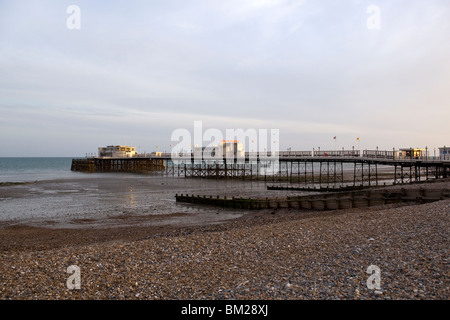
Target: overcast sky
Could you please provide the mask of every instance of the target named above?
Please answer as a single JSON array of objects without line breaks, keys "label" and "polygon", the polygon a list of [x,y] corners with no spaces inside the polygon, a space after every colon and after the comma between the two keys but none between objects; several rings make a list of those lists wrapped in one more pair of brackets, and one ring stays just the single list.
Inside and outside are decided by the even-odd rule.
[{"label": "overcast sky", "polygon": [[[78,1],[31,1],[1,0],[0,5],[0,156],[80,156],[97,151],[97,147],[114,144],[132,144],[142,151],[170,151],[171,133],[179,127],[193,131],[194,120],[203,121],[203,128],[234,129],[280,129],[280,149],[292,148],[299,150],[346,148],[388,149],[404,147],[437,147],[450,144],[450,2],[446,0],[353,0],[250,0]],[[75,17],[66,10],[71,4],[80,7],[80,29],[68,29]],[[379,7],[379,16],[371,8],[371,4]]]}]

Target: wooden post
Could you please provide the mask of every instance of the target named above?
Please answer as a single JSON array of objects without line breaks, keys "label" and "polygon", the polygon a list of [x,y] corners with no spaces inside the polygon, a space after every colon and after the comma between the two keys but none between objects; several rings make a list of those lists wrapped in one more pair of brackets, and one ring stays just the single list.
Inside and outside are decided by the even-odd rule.
[{"label": "wooden post", "polygon": [[334,187],[336,187],[337,180],[336,167],[336,161],[334,161],[334,178],[333,176],[334,182]]},{"label": "wooden post", "polygon": [[319,172],[320,170],[319,175],[319,187],[321,187],[322,183],[322,161],[320,161],[320,166],[319,170],[320,168]]},{"label": "wooden post", "polygon": [[329,164],[331,162],[327,161],[327,188],[329,188],[330,177],[330,173],[329,169],[330,171]]},{"label": "wooden post", "polygon": [[403,169],[403,165],[401,165],[401,183],[404,184],[404,180]]},{"label": "wooden post", "polygon": [[292,162],[293,162],[291,159],[290,164],[290,169],[289,182],[292,183]]},{"label": "wooden post", "polygon": [[414,182],[412,180],[412,163],[410,166],[410,173],[409,177],[410,179],[410,183]]},{"label": "wooden post", "polygon": [[362,161],[361,166],[361,186],[365,185],[364,184],[364,164]]},{"label": "wooden post", "polygon": [[304,172],[304,176],[305,180],[304,178],[305,188],[307,185],[307,163],[305,160],[304,165],[305,166],[304,169],[305,169]]},{"label": "wooden post", "polygon": [[376,186],[378,186],[378,174],[377,167],[377,163],[375,163],[375,167],[376,181]]},{"label": "wooden post", "polygon": [[397,180],[397,166],[395,163],[394,168],[394,186],[396,184]]}]

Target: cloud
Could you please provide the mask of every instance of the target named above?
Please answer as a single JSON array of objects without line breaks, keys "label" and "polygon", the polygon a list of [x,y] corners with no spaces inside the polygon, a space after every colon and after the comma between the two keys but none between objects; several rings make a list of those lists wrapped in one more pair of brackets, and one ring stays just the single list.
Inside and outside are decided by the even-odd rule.
[{"label": "cloud", "polygon": [[[450,44],[447,40],[450,30],[449,9],[444,0],[433,0],[424,5],[419,1],[380,1],[382,23],[379,31],[368,30],[366,25],[368,1],[337,2],[333,1],[213,1],[195,0],[187,2],[173,0],[156,3],[137,1],[127,5],[123,2],[80,1],[82,21],[80,30],[68,30],[65,23],[67,18],[66,7],[72,3],[2,1],[0,5],[0,87],[1,134],[23,132],[13,138],[9,150],[21,151],[23,144],[47,145],[46,139],[57,133],[50,141],[61,150],[69,145],[83,146],[78,139],[94,144],[118,141],[122,137],[150,147],[166,141],[174,128],[191,126],[194,120],[203,120],[206,125],[218,127],[279,128],[286,143],[306,146],[327,143],[328,137],[338,134],[352,143],[354,134],[365,136],[365,142],[380,145],[402,144],[402,140],[413,140],[420,144],[441,144],[450,133],[445,119],[449,119]],[[420,130],[409,124],[421,122]],[[81,155],[90,150],[78,150]]]}]

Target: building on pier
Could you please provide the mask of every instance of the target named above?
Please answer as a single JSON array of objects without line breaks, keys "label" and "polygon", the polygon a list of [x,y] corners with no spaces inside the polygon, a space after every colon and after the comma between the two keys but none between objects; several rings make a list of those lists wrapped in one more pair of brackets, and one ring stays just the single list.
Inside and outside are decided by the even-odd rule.
[{"label": "building on pier", "polygon": [[437,148],[439,149],[439,158],[442,160],[450,160],[450,147],[448,147],[444,146],[444,147]]},{"label": "building on pier", "polygon": [[241,143],[237,140],[222,140],[219,147],[221,148],[222,152],[223,155],[227,158],[244,158],[245,156],[245,151],[242,143]]},{"label": "building on pier", "polygon": [[245,159],[245,151],[242,143],[237,140],[222,140],[219,144],[219,146],[215,146],[201,147],[195,146],[193,151],[194,157],[201,159],[219,158],[236,159]]},{"label": "building on pier", "polygon": [[419,159],[425,157],[426,157],[425,150],[426,149],[416,148],[402,148],[398,150],[396,155],[396,159]]},{"label": "building on pier", "polygon": [[137,156],[137,151],[136,153],[135,147],[124,146],[120,145],[113,145],[111,146],[103,147],[99,147],[98,150],[98,157],[101,158],[128,158]]}]

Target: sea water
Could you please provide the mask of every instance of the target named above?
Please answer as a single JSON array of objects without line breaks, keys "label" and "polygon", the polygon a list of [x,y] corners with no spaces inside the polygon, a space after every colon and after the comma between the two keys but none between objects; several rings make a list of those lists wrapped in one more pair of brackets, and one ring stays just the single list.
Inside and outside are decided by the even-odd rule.
[{"label": "sea water", "polygon": [[66,157],[0,157],[0,182],[28,182],[80,177],[76,172],[71,172],[71,166],[72,158]]},{"label": "sea water", "polygon": [[[274,191],[267,191],[264,181],[219,180],[211,179],[190,179],[165,175],[122,173],[87,173],[70,171],[72,158],[9,158],[0,158],[0,224],[6,222],[25,223],[48,226],[69,226],[80,227],[79,220],[90,220],[105,227],[113,223],[126,224],[129,220],[121,218],[132,216],[168,215],[182,213],[190,214],[177,220],[169,218],[165,221],[155,220],[150,223],[174,223],[193,224],[214,223],[238,217],[245,213],[241,210],[180,203],[175,201],[175,194],[194,194],[226,197],[239,196],[265,196]],[[1,186],[2,182],[31,182],[23,184]],[[84,228],[92,225],[82,222]]]}]

